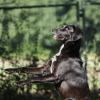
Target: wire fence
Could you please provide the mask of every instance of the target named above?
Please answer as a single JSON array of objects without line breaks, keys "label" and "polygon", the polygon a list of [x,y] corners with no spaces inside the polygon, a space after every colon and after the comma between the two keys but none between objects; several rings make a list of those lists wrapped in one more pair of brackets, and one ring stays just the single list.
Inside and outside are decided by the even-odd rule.
[{"label": "wire fence", "polygon": [[[43,8],[51,8],[62,7],[75,6],[76,10],[76,14],[77,22],[82,21],[82,26],[85,31],[85,14],[86,10],[83,4],[83,6],[82,6],[79,1],[74,3],[60,4],[49,4],[35,5],[26,5],[12,6],[6,6],[0,5],[0,9],[2,10],[6,10],[4,11],[9,10],[11,10],[9,11],[16,9],[27,9],[40,8],[40,9]],[[85,5],[89,5],[88,4],[92,6],[92,5],[99,6],[100,6],[100,2],[88,1],[89,2],[85,2],[84,1]]]}]

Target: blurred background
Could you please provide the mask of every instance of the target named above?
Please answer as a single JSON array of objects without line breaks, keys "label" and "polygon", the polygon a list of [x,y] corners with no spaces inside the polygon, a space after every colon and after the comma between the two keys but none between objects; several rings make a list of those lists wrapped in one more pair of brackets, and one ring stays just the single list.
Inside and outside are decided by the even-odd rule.
[{"label": "blurred background", "polygon": [[[91,96],[93,100],[100,100],[100,1],[98,0],[0,0],[0,100],[41,100],[39,99],[48,100],[55,100],[55,97],[52,95],[56,93],[53,87],[49,85],[35,84],[29,85],[31,86],[26,86],[19,88],[15,85],[16,81],[17,80],[22,79],[28,77],[25,74],[20,76],[17,74],[12,75],[8,75],[4,72],[4,68],[26,67],[35,66],[35,67],[40,66],[56,53],[59,48],[61,44],[58,43],[52,39],[52,34],[51,36],[52,29],[58,27],[63,24],[73,24],[78,25],[83,29],[84,33],[84,39],[80,53],[81,53],[84,64],[85,67],[86,65],[87,71],[88,79],[90,90],[91,88]],[[61,100],[61,98],[57,96],[56,97],[57,100]]]}]

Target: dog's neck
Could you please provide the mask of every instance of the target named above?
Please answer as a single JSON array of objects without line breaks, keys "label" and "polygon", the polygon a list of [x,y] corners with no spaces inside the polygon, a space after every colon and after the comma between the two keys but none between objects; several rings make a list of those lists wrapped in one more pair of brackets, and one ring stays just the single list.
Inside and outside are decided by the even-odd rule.
[{"label": "dog's neck", "polygon": [[74,58],[79,58],[80,56],[80,52],[79,54],[81,42],[82,41],[78,40],[76,41],[72,41],[66,42],[63,44],[64,46],[61,51],[60,55],[58,56],[61,56],[63,58],[67,58],[71,57]]},{"label": "dog's neck", "polygon": [[80,41],[78,40],[76,41],[72,41],[66,42],[63,44],[61,46],[58,53],[53,56],[51,65],[50,70],[51,73],[53,73],[54,68],[55,64],[59,63],[59,59],[60,61],[64,59],[68,59],[69,57],[73,58],[77,58],[80,59],[79,51],[80,49]]},{"label": "dog's neck", "polygon": [[59,52],[54,56],[57,56],[61,58],[67,58],[71,57],[75,58],[73,57],[77,58],[81,57],[80,56],[79,52],[80,50],[81,41],[79,40],[75,41],[72,41],[64,42],[61,46],[59,50]]}]

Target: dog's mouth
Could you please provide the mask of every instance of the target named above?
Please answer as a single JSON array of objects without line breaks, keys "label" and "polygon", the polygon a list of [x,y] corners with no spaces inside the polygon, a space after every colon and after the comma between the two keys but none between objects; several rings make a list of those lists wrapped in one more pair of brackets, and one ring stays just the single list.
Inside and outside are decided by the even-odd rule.
[{"label": "dog's mouth", "polygon": [[55,40],[64,40],[66,38],[62,35],[58,34],[54,34],[53,37]]},{"label": "dog's mouth", "polygon": [[60,41],[65,41],[66,39],[66,41],[71,38],[71,35],[69,31],[65,30],[57,30],[56,28],[56,30],[52,32],[53,36],[54,39]]}]

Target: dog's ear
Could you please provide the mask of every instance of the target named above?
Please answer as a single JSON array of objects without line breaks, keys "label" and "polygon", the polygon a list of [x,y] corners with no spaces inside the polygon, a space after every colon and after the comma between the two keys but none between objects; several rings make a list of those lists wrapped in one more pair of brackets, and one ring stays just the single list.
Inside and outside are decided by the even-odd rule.
[{"label": "dog's ear", "polygon": [[75,25],[72,26],[74,31],[73,30],[72,39],[74,41],[76,41],[83,38],[83,33],[81,29],[77,26],[73,26]]}]

